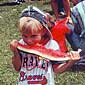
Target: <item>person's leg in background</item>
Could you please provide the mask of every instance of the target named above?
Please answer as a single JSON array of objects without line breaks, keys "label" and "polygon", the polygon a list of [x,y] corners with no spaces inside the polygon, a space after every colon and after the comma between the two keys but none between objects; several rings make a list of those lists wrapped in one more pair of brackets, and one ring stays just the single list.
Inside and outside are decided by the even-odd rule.
[{"label": "person's leg in background", "polygon": [[63,6],[67,17],[71,16],[70,15],[70,1],[68,0],[63,0]]},{"label": "person's leg in background", "polygon": [[57,0],[51,0],[51,6],[53,11],[56,18],[57,20],[59,16],[58,15],[58,5]]},{"label": "person's leg in background", "polygon": [[[51,6],[53,11],[56,18],[56,19],[65,17],[68,16],[66,17],[70,16],[70,1],[68,0],[51,0]],[[61,16],[60,17],[60,15],[61,15]]]}]

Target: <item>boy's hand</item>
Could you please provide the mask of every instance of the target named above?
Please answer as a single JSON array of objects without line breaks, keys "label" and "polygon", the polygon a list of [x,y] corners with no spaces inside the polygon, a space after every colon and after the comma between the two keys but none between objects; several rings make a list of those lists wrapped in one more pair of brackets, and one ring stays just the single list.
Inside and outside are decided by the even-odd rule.
[{"label": "boy's hand", "polygon": [[80,55],[78,51],[72,51],[69,53],[68,54],[72,60],[79,60],[80,59]]},{"label": "boy's hand", "polygon": [[13,40],[12,42],[11,40],[10,46],[10,50],[11,48],[12,52],[16,52],[17,48],[16,50],[18,43],[18,41],[17,40]]}]

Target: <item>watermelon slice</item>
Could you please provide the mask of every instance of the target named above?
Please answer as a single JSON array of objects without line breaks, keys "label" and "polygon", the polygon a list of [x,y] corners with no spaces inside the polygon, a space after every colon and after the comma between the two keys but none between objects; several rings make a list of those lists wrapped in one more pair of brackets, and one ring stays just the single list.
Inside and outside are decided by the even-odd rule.
[{"label": "watermelon slice", "polygon": [[67,61],[72,59],[69,57],[64,56],[67,54],[65,53],[63,53],[59,51],[55,51],[51,49],[47,49],[43,46],[39,45],[32,46],[30,47],[26,45],[21,45],[23,44],[18,43],[17,49],[20,51],[22,51],[26,53],[31,53],[39,56],[45,59],[48,59],[54,61]]}]

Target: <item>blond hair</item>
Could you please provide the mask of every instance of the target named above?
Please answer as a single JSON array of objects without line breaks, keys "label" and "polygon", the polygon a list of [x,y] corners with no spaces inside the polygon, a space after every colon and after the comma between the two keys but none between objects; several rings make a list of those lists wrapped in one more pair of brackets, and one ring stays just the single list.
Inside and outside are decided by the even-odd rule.
[{"label": "blond hair", "polygon": [[19,21],[19,25],[18,23],[19,27],[18,27],[20,31],[21,32],[25,31],[26,33],[26,31],[30,33],[34,33],[34,32],[38,33],[42,32],[43,28],[42,24],[37,20],[33,18],[29,17],[22,17]]}]

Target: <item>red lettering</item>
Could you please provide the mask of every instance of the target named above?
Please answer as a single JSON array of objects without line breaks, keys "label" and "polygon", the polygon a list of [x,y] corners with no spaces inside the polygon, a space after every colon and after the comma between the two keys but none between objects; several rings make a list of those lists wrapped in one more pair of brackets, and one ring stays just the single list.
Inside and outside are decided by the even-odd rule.
[{"label": "red lettering", "polygon": [[20,79],[18,80],[23,81],[25,80],[25,73],[21,71],[20,74]]},{"label": "red lettering", "polygon": [[42,80],[30,81],[28,81],[28,84],[37,84],[46,85],[47,84],[47,80],[45,76],[44,76]]},{"label": "red lettering", "polygon": [[28,80],[32,80],[32,76],[28,76],[27,79]]}]

